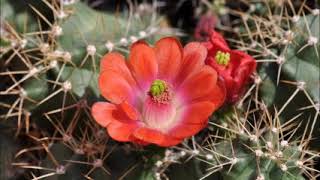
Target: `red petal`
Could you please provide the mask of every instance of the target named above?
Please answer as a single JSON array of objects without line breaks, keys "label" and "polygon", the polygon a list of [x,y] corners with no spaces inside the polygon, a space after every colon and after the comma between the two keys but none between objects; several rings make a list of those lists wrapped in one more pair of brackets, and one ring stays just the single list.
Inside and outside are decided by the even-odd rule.
[{"label": "red petal", "polygon": [[171,129],[170,128],[169,135],[170,135],[177,138],[184,138],[189,137],[197,133],[203,128],[206,126],[209,117],[217,107],[212,103],[208,101],[201,101],[203,102],[194,103],[190,105],[187,105],[179,109],[178,112],[179,116],[176,118],[179,118],[176,126]]},{"label": "red petal", "polygon": [[111,53],[109,53],[102,57],[100,65],[100,72],[107,71],[113,71],[117,72],[123,76],[130,84],[135,85],[135,82],[127,65],[126,66],[126,61],[124,57],[121,54],[113,52]]},{"label": "red petal", "polygon": [[182,47],[180,43],[177,39],[170,37],[166,38],[163,38],[156,42],[154,49],[155,50],[156,58],[158,63],[159,73],[158,75],[160,79],[170,80],[174,79],[179,71],[182,59]]},{"label": "red petal", "polygon": [[100,66],[100,70],[101,72],[107,69],[119,70],[127,71],[126,65],[125,62],[125,58],[121,54],[114,52],[104,55],[101,59]]},{"label": "red petal", "polygon": [[156,144],[160,146],[165,147],[173,146],[178,144],[183,140],[181,139],[177,139],[173,137],[166,135],[158,131],[150,129],[145,127],[142,127],[135,130],[134,134],[133,134],[135,138],[142,140],[140,141],[148,142],[154,144]]},{"label": "red petal", "polygon": [[176,85],[179,85],[180,83],[194,72],[195,72],[199,71],[201,67],[203,67],[205,59],[207,55],[207,50],[204,46],[199,43],[195,42],[193,42],[188,44],[184,47],[183,56],[183,61],[181,66],[180,71],[176,80]]},{"label": "red petal", "polygon": [[96,102],[92,107],[92,113],[93,117],[96,121],[99,124],[104,127],[106,127],[110,122],[114,120],[114,116],[113,118],[112,113],[116,108],[116,106],[112,104],[104,102]]},{"label": "red petal", "polygon": [[147,44],[142,41],[138,41],[131,46],[130,56],[129,56],[132,72],[135,78],[140,86],[143,90],[146,90],[155,78],[156,78],[158,70],[158,65],[157,65],[155,53],[153,48],[149,47]]},{"label": "red petal", "polygon": [[184,125],[181,125],[174,128],[175,129],[170,132],[170,135],[176,138],[187,138],[192,136],[196,134],[201,131],[201,130],[207,126],[207,124],[208,118],[205,119],[200,121],[205,121],[207,122],[203,124],[193,125],[188,124]]},{"label": "red petal", "polygon": [[228,46],[227,42],[225,40],[221,34],[215,31],[213,31],[212,30],[210,39],[214,49],[218,49],[224,51],[228,51],[231,49]]},{"label": "red petal", "polygon": [[112,121],[107,127],[108,134],[114,139],[118,141],[125,142],[134,140],[132,138],[132,134],[138,126],[138,124],[134,123],[124,123],[117,121]]},{"label": "red petal", "polygon": [[231,60],[236,59],[238,59],[240,62],[240,66],[239,64],[240,68],[242,66],[247,66],[249,70],[249,72],[250,74],[254,72],[256,69],[256,65],[257,67],[256,61],[253,57],[249,55],[244,52],[236,50],[233,50],[232,53]]},{"label": "red petal", "polygon": [[205,65],[199,72],[195,73],[185,80],[180,86],[178,90],[178,94],[183,102],[183,103],[187,103],[193,101],[199,101],[206,100],[208,96],[215,93],[214,90],[215,87],[217,82],[217,72],[209,66]]},{"label": "red petal", "polygon": [[231,53],[231,60],[229,65],[227,71],[223,71],[219,74],[224,78],[227,90],[227,96],[228,102],[234,102],[238,100],[239,98],[243,93],[245,89],[245,87],[248,83],[250,79],[250,77],[256,69],[256,61],[249,55],[244,52],[235,50],[234,49]]},{"label": "red petal", "polygon": [[113,104],[112,104],[104,102],[96,102],[92,107],[92,114],[94,118],[101,126],[106,127],[109,135],[114,139],[120,141],[129,141],[134,140],[131,137],[132,132],[139,126],[138,121],[133,121],[128,117],[126,113],[122,111],[123,110],[117,107],[120,107]]},{"label": "red petal", "polygon": [[125,80],[123,76],[117,72],[113,71],[107,71],[109,70],[102,72],[99,77],[99,87],[102,95],[107,99],[116,104],[118,104],[125,100],[132,101],[133,101],[133,97],[130,95],[136,90],[132,87],[131,87],[127,80]]},{"label": "red petal", "polygon": [[124,101],[119,105],[122,111],[132,120],[138,120],[139,116],[139,113],[132,105],[127,102],[129,101]]},{"label": "red petal", "polygon": [[207,100],[211,102],[214,106],[213,111],[217,110],[217,109],[223,105],[226,99],[227,93],[227,91],[224,83],[220,78],[217,82],[217,84],[214,88],[212,93],[207,97]]},{"label": "red petal", "polygon": [[182,126],[186,124],[195,125],[204,124],[208,118],[213,112],[217,107],[212,102],[208,101],[200,101],[202,102],[198,102],[186,105],[180,108],[179,109],[177,114],[179,114],[178,121],[177,119],[177,124],[181,124]]}]

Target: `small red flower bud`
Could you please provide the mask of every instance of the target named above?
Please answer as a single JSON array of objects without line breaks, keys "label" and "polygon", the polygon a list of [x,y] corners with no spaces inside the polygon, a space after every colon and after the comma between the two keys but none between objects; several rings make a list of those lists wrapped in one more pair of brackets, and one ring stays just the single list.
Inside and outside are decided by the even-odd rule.
[{"label": "small red flower bud", "polygon": [[198,23],[197,24],[194,34],[195,39],[201,41],[205,41],[210,39],[210,32],[215,28],[217,21],[217,17],[211,13],[207,13],[207,14],[201,16]]},{"label": "small red flower bud", "polygon": [[227,97],[226,101],[230,103],[237,101],[244,91],[245,87],[248,83],[252,74],[252,73],[256,71],[256,62],[254,58],[244,52],[236,50],[231,50],[222,36],[218,33],[212,30],[210,33],[210,39],[209,41],[202,43],[207,47],[208,51],[208,55],[205,63],[209,65],[213,68],[218,72],[219,76],[223,78],[227,92]]}]

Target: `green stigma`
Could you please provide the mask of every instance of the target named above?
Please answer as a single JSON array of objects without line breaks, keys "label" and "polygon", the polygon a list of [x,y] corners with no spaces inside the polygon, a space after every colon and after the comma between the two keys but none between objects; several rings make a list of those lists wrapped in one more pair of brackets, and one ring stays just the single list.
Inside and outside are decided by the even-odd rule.
[{"label": "green stigma", "polygon": [[220,51],[219,50],[216,54],[215,58],[216,62],[220,65],[227,66],[229,64],[230,58],[230,53],[225,52],[227,53],[225,53]]},{"label": "green stigma", "polygon": [[161,80],[157,80],[159,79],[155,80],[154,80],[150,87],[149,93],[150,92],[152,96],[158,96],[162,94],[166,89],[167,87],[165,82]]}]

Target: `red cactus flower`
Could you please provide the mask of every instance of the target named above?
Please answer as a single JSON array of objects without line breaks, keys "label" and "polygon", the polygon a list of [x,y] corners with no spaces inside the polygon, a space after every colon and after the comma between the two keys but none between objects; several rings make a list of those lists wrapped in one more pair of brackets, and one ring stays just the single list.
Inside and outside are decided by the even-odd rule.
[{"label": "red cactus flower", "polygon": [[117,53],[110,53],[104,56],[101,61],[101,72],[99,78],[99,86],[102,96],[111,102],[98,102],[93,105],[92,110],[92,114],[94,118],[99,124],[107,129],[108,133],[113,139],[124,142],[129,141],[144,145],[152,143],[161,146],[172,146],[178,144],[185,138],[194,135],[207,125],[208,118],[210,114],[223,104],[225,97],[225,90],[218,80],[216,71],[205,64],[205,60],[207,53],[206,48],[199,43],[194,42],[189,44],[183,49],[178,41],[173,38],[163,38],[157,42],[153,48],[141,40],[133,44],[130,51],[129,61],[126,61],[123,56]]},{"label": "red cactus flower", "polygon": [[227,92],[227,97],[226,101],[230,103],[237,101],[245,89],[245,85],[249,82],[250,76],[256,69],[256,62],[254,58],[247,54],[241,51],[235,50],[231,50],[224,39],[218,32],[212,31],[209,41],[203,43],[208,50],[208,55],[205,63],[209,65],[218,72],[219,76],[220,76],[224,79]]},{"label": "red cactus flower", "polygon": [[210,39],[210,32],[215,28],[217,21],[217,17],[213,14],[210,12],[209,12],[206,14],[201,16],[194,32],[194,36],[196,40],[201,41],[206,41]]}]

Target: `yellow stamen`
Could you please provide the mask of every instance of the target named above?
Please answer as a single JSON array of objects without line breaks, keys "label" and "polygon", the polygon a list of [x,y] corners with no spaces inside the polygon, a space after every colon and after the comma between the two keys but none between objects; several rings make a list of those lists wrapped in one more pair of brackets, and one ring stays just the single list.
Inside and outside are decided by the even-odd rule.
[{"label": "yellow stamen", "polygon": [[149,92],[150,92],[152,96],[158,96],[162,94],[167,88],[167,86],[165,82],[161,80],[157,80],[159,79],[156,80],[151,84]]},{"label": "yellow stamen", "polygon": [[216,54],[215,58],[216,62],[220,65],[227,66],[229,64],[230,58],[230,53],[226,52],[225,53],[220,51],[219,50]]}]

